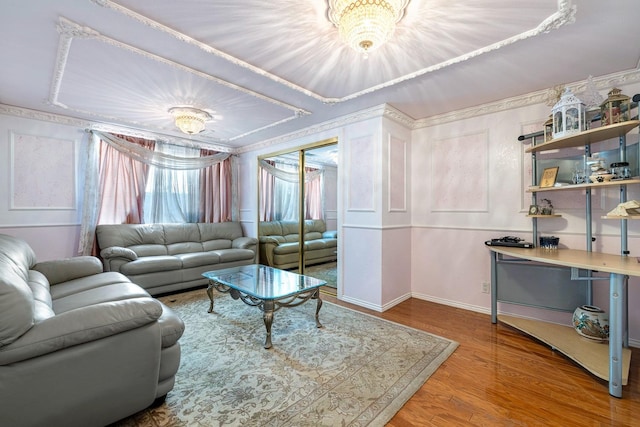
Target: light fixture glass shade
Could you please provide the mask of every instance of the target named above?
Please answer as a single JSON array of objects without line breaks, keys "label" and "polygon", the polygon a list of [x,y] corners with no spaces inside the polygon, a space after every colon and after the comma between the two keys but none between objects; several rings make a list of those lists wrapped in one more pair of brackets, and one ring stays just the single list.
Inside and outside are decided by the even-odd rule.
[{"label": "light fixture glass shade", "polygon": [[183,133],[191,135],[202,132],[205,128],[205,122],[212,119],[210,114],[205,111],[191,107],[174,107],[167,110],[175,118],[175,124]]},{"label": "light fixture glass shade", "polygon": [[378,48],[392,36],[396,24],[403,16],[409,0],[328,0],[329,9],[328,14],[329,20],[338,28],[340,36],[348,45],[358,52],[366,54]]}]

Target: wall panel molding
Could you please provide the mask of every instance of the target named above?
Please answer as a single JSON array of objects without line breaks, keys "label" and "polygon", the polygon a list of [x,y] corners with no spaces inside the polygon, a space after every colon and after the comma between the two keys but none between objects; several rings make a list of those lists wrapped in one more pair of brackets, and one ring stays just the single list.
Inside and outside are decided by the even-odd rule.
[{"label": "wall panel molding", "polygon": [[9,210],[40,210],[44,211],[61,210],[76,210],[76,145],[74,140],[58,139],[42,136],[10,132],[10,201]]}]

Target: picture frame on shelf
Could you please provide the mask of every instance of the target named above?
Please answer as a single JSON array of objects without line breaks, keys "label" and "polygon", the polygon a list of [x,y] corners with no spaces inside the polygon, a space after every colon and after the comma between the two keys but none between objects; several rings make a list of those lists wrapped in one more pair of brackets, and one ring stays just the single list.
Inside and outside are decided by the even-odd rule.
[{"label": "picture frame on shelf", "polygon": [[557,165],[556,167],[545,168],[542,175],[540,183],[540,188],[547,188],[552,187],[555,185],[559,169]]}]

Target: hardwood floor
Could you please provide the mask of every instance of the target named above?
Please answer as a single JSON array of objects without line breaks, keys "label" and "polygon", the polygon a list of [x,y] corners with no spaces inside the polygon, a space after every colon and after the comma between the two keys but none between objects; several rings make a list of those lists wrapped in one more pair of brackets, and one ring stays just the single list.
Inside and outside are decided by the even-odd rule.
[{"label": "hardwood floor", "polygon": [[492,325],[488,315],[450,307],[417,299],[410,299],[383,313],[376,312],[339,301],[332,296],[323,294],[322,299],[457,341],[460,345],[425,384],[401,409],[387,425],[391,427],[432,426],[640,426],[640,349],[634,349],[629,376],[629,384],[623,388],[623,399],[609,396],[607,382],[595,377],[569,359],[542,343],[504,324]]}]

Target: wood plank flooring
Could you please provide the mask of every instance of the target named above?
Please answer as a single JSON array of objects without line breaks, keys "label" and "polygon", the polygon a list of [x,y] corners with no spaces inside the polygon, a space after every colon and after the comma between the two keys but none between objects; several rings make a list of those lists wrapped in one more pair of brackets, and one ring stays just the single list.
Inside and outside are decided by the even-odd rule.
[{"label": "wood plank flooring", "polygon": [[373,311],[340,301],[329,295],[323,294],[322,299],[457,341],[460,345],[426,383],[404,406],[387,425],[391,427],[436,426],[640,426],[640,349],[634,349],[629,376],[629,384],[623,388],[623,399],[609,396],[608,383],[592,375],[569,359],[542,343],[504,324],[492,325],[490,316],[416,299],[410,299],[383,313]]}]

